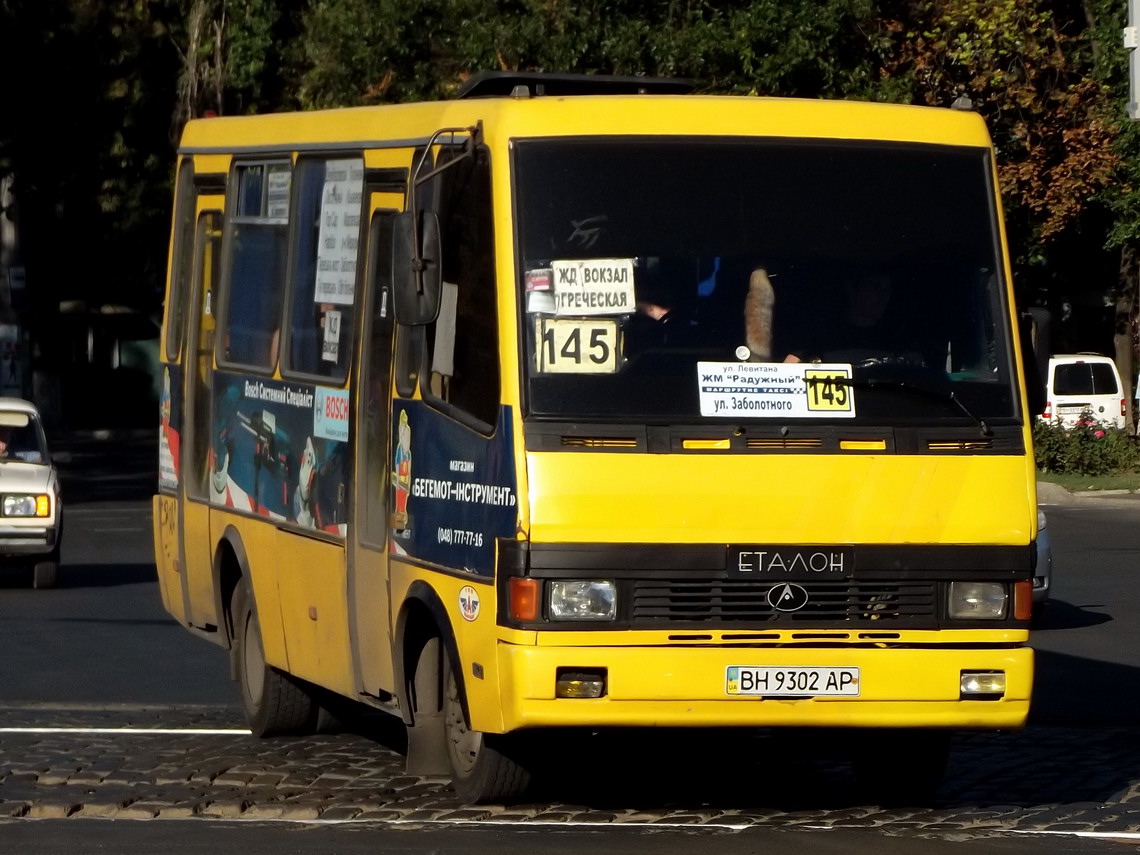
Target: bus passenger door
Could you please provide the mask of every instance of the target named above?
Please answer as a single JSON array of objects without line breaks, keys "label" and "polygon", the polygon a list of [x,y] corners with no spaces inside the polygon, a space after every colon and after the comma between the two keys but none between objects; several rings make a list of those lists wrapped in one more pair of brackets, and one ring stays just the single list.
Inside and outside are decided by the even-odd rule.
[{"label": "bus passenger door", "polygon": [[215,597],[210,536],[209,479],[212,471],[210,451],[215,320],[212,303],[216,296],[221,263],[222,208],[225,197],[200,197],[195,244],[194,274],[189,291],[188,337],[184,360],[184,441],[182,447],[181,523],[183,551],[183,576],[187,599],[187,622],[198,627],[218,627],[220,618]]},{"label": "bus passenger door", "polygon": [[[365,290],[365,313],[354,408],[356,474],[354,480],[353,523],[350,529],[349,576],[350,625],[358,690],[385,700],[395,693],[387,554],[391,462],[389,434],[393,321],[390,244],[395,210],[376,210],[380,207],[403,209],[403,191],[378,192],[376,183],[370,187],[372,217],[369,225]],[[407,173],[401,169],[382,172]]]}]

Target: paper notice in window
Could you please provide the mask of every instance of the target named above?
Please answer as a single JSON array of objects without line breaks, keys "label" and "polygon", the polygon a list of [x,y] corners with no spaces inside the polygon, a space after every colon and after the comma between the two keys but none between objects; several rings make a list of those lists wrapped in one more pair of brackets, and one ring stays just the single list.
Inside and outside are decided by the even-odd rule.
[{"label": "paper notice in window", "polygon": [[561,315],[615,315],[632,313],[635,308],[634,283],[634,258],[598,259],[553,261],[552,266],[556,314]]},{"label": "paper notice in window", "polygon": [[324,314],[324,332],[322,348],[322,360],[336,363],[339,356],[339,346],[341,319],[341,312],[337,310],[330,310]]},{"label": "paper notice in window", "polygon": [[847,364],[785,363],[739,363],[697,362],[698,391],[701,415],[708,417],[741,418],[755,417],[802,418],[853,418],[856,414],[854,390],[852,386],[852,366]]},{"label": "paper notice in window", "polygon": [[287,165],[270,165],[267,177],[267,205],[266,214],[268,218],[284,222],[288,222],[289,210],[289,198],[291,175],[291,167]]},{"label": "paper notice in window", "polygon": [[364,162],[360,159],[338,159],[326,161],[321,204],[314,302],[330,304],[351,305],[354,300],[357,254],[360,231]]}]

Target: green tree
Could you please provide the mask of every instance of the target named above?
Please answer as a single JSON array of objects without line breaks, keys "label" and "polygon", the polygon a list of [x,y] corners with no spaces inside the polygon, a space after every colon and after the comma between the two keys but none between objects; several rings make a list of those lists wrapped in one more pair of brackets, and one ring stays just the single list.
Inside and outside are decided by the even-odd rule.
[{"label": "green tree", "polygon": [[692,3],[633,0],[511,0],[502,4],[483,0],[391,0],[317,0],[305,18],[304,47],[306,63],[301,103],[316,107],[446,97],[474,72],[489,69],[694,77],[706,91],[841,97],[867,94],[876,79],[878,51],[890,43],[872,35],[875,6],[873,0],[814,0],[792,4],[777,0]]},{"label": "green tree", "polygon": [[948,107],[958,96],[966,96],[985,119],[994,139],[1005,212],[1020,266],[1030,264],[1045,253],[1048,242],[1077,225],[1101,192],[1112,184],[1121,160],[1113,142],[1119,131],[1109,91],[1094,75],[1089,55],[1090,35],[1074,9],[1060,9],[1040,0],[925,0],[908,4],[898,19],[884,21],[895,38],[895,47],[883,70],[885,79],[893,79],[895,93],[909,81],[913,102]]},{"label": "green tree", "polygon": [[297,63],[301,55],[295,47],[303,11],[308,5],[304,0],[277,3],[270,0],[191,0],[175,37],[181,63],[178,85],[178,106],[173,117],[176,138],[185,120],[212,112],[220,115],[273,111],[297,107],[296,91]]},{"label": "green tree", "polygon": [[[882,72],[896,94],[910,86],[909,101],[945,106],[958,96],[967,96],[987,122],[996,144],[998,169],[1019,303],[1048,305],[1056,316],[1051,350],[1114,348],[1122,377],[1133,377],[1131,330],[1136,305],[1135,294],[1115,287],[1116,271],[1108,247],[1123,247],[1125,267],[1131,255],[1119,236],[1137,226],[1121,213],[1134,204],[1120,194],[1120,178],[1136,169],[1136,159],[1120,141],[1129,134],[1121,120],[1123,103],[1112,83],[1113,53],[1106,50],[1106,28],[1098,24],[1094,5],[1109,6],[1111,0],[1077,2],[1038,0],[916,0],[900,3],[882,23],[894,35],[895,45]],[[1090,314],[1101,319],[1103,332],[1093,345],[1077,324]],[[1115,310],[1103,308],[1115,297]]]},{"label": "green tree", "polygon": [[[1084,7],[1094,38],[1094,74],[1108,88],[1119,132],[1112,143],[1120,162],[1116,181],[1102,190],[1098,198],[1112,214],[1107,230],[1106,245],[1120,253],[1113,296],[1115,311],[1113,331],[1117,365],[1128,388],[1133,386],[1138,362],[1137,319],[1140,312],[1140,181],[1140,126],[1127,116],[1126,106],[1130,98],[1128,76],[1128,52],[1123,48],[1121,34],[1126,21],[1126,4],[1109,0],[1086,0]],[[1130,393],[1128,399],[1131,406],[1135,398]]]},{"label": "green tree", "polygon": [[[79,299],[157,307],[168,229],[154,212],[168,207],[168,115],[173,93],[168,26],[173,7],[162,1],[11,0],[3,8],[4,112],[3,163],[12,174],[19,213],[22,256],[27,270],[27,302],[20,319],[32,337],[32,366],[44,389],[54,389],[66,343],[61,340],[58,316],[61,299]],[[43,402],[52,416],[51,401]]]}]

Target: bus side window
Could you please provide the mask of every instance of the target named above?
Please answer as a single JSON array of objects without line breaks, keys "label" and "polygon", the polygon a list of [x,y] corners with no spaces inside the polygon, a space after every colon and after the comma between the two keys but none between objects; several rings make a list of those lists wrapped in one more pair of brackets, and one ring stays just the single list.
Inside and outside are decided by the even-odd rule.
[{"label": "bus side window", "polygon": [[489,165],[483,152],[477,152],[475,159],[464,161],[441,173],[440,223],[443,246],[442,272],[443,284],[440,315],[430,329],[429,350],[432,359],[429,386],[424,393],[470,415],[486,426],[493,426],[497,423],[500,395],[490,176]]},{"label": "bus side window", "polygon": [[290,178],[289,163],[238,164],[235,171],[238,188],[236,209],[233,216],[223,311],[224,329],[221,338],[220,362],[271,370],[276,362],[285,274],[288,233],[288,189]]},{"label": "bus side window", "polygon": [[343,159],[305,159],[298,162],[294,177],[295,200],[293,217],[295,224],[289,304],[286,352],[282,359],[282,367],[292,373],[329,378],[339,382],[344,380],[352,351],[356,297],[356,266],[359,243],[363,186],[363,160],[358,157]]}]

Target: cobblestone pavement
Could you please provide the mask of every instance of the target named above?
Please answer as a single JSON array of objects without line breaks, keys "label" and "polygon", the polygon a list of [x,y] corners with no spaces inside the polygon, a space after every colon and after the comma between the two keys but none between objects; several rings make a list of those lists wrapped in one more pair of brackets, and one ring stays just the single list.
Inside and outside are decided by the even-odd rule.
[{"label": "cobblestone pavement", "polygon": [[457,801],[444,780],[405,775],[398,747],[399,730],[362,721],[350,728],[303,738],[260,740],[238,731],[244,726],[233,709],[211,707],[158,710],[143,708],[0,708],[0,817],[203,818],[310,821],[345,820],[419,824],[545,822],[724,827],[873,828],[881,833],[963,839],[1017,832],[1092,832],[1122,835],[1140,833],[1140,729],[1033,727],[1014,733],[957,733],[947,780],[933,805],[887,809],[862,801],[833,735],[801,733],[731,735],[653,734],[653,741],[627,739],[546,745],[551,767],[590,758],[591,775],[550,774],[530,804],[472,807]]}]

